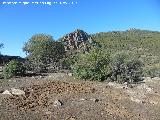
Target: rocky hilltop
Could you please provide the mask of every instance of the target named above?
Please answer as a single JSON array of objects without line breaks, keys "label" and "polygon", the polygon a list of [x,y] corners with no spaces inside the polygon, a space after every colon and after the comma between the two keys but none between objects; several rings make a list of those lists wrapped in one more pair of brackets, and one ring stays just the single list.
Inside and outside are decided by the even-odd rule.
[{"label": "rocky hilltop", "polygon": [[70,33],[66,35],[62,38],[61,39],[61,40],[63,43],[66,51],[73,50],[79,50],[84,52],[88,52],[91,46],[94,46],[98,44],[93,40],[93,39],[92,37],[82,30],[79,29],[75,30],[76,31]]}]

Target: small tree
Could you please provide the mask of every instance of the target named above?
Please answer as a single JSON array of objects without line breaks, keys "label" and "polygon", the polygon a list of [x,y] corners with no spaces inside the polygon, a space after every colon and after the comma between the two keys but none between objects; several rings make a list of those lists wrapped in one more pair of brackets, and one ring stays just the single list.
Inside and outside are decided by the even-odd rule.
[{"label": "small tree", "polygon": [[134,58],[130,53],[130,55],[126,53],[122,53],[124,52],[116,54],[112,58],[112,63],[111,61],[110,66],[111,72],[109,77],[112,81],[116,81],[120,83],[126,82],[130,83],[137,82],[141,80],[142,80],[143,72],[142,68],[143,64],[142,63],[138,58]]},{"label": "small tree", "polygon": [[32,64],[32,68],[37,71],[46,71],[48,66],[54,63],[59,61],[63,56],[65,52],[64,46],[59,42],[54,41],[52,37],[53,36],[42,34],[38,34],[33,36],[32,37],[27,43],[25,43],[23,50],[24,51],[27,53],[27,58]]},{"label": "small tree", "polygon": [[16,60],[13,60],[11,61],[7,64],[5,66],[3,71],[3,75],[5,79],[8,79],[15,76],[23,76],[24,75],[26,71],[24,70],[26,70],[22,63]]},{"label": "small tree", "polygon": [[95,49],[90,52],[85,54],[80,54],[79,58],[76,62],[72,67],[73,74],[77,77],[81,79],[95,80],[99,80],[100,81],[105,80],[106,76],[109,72],[110,55],[100,49]]}]

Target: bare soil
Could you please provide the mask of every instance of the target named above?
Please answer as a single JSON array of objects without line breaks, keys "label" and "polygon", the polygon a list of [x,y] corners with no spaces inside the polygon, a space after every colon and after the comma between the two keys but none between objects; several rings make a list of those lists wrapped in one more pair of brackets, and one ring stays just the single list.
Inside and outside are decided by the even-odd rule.
[{"label": "bare soil", "polygon": [[[144,82],[133,86],[132,88],[128,87],[125,85],[121,85],[114,83],[86,81],[78,80],[65,74],[61,73],[56,73],[54,74],[49,74],[45,76],[27,77],[19,78],[15,78],[8,80],[1,80],[0,83],[0,120],[160,120],[160,79],[158,78],[152,79],[147,77]],[[16,88],[25,91],[25,95],[18,96],[12,95],[13,96],[1,94],[4,90],[9,90],[12,88]],[[63,104],[60,106],[55,106],[54,103],[57,99]]]}]

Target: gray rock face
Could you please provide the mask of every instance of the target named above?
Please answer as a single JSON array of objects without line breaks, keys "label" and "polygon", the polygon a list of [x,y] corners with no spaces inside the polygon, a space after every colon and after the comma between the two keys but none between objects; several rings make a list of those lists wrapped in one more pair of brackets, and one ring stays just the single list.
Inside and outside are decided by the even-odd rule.
[{"label": "gray rock face", "polygon": [[19,89],[11,88],[11,93],[14,95],[25,95],[25,92],[24,91]]},{"label": "gray rock face", "polygon": [[94,45],[95,43],[95,41],[93,41],[93,38],[85,32],[82,30],[76,29],[78,30],[76,30],[73,32],[68,34],[62,38],[62,42],[64,43],[65,49],[66,51],[74,49],[74,50],[78,50],[83,49],[81,50],[88,51],[89,49],[88,44],[90,45]]}]

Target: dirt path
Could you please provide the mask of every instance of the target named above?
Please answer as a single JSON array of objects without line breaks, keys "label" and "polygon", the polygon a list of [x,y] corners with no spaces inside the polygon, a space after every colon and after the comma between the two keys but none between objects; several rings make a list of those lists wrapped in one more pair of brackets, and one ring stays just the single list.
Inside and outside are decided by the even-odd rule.
[{"label": "dirt path", "polygon": [[160,84],[159,79],[155,80],[148,79],[143,83],[136,86],[132,88],[128,88],[124,85],[120,85],[113,83],[104,83],[87,81],[83,81],[75,80],[74,78],[64,74],[58,74],[53,74],[46,76],[42,76],[21,78],[17,78],[4,82],[0,82],[0,91],[9,90],[12,88],[17,88],[23,90],[25,93],[25,95],[18,96],[12,95],[12,96],[0,94],[0,120],[160,120]]}]

